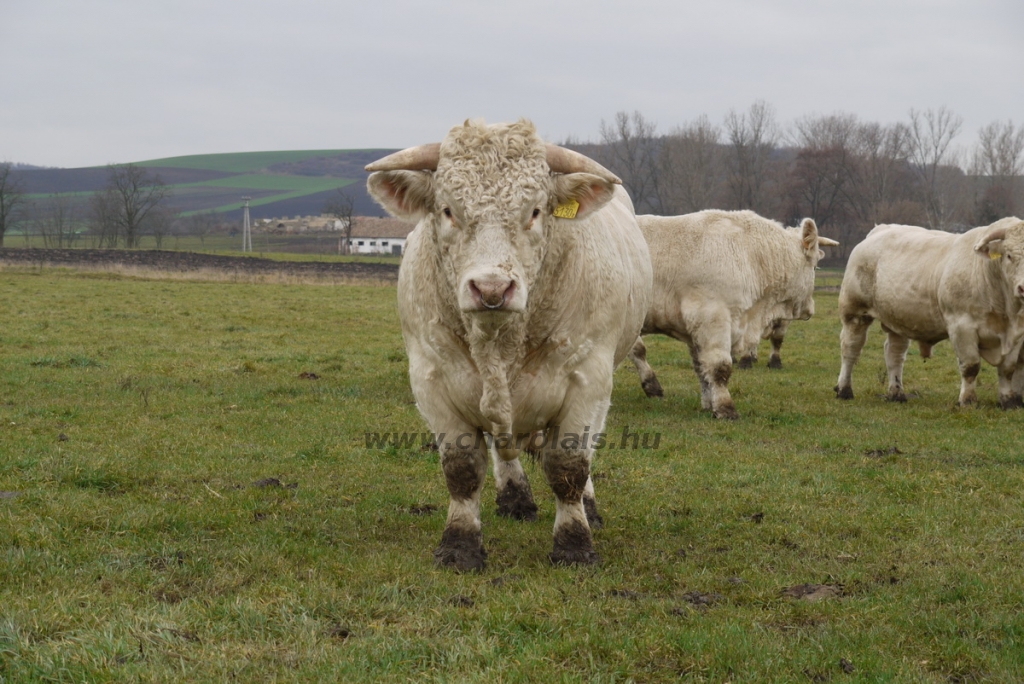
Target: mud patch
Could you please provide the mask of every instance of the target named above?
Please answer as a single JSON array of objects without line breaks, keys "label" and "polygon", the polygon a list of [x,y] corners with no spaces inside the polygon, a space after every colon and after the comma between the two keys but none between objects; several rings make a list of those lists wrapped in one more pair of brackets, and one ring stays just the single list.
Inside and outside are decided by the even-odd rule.
[{"label": "mud patch", "polygon": [[902,455],[903,453],[897,446],[893,445],[894,446],[879,449],[867,450],[863,453],[870,458],[881,458],[894,455]]},{"label": "mud patch", "polygon": [[298,483],[284,484],[279,479],[271,477],[252,482],[250,486],[254,488],[273,488],[294,489],[298,489]]},{"label": "mud patch", "polygon": [[812,602],[841,597],[843,593],[842,587],[838,585],[816,584],[802,584],[786,588],[780,592],[783,597]]}]

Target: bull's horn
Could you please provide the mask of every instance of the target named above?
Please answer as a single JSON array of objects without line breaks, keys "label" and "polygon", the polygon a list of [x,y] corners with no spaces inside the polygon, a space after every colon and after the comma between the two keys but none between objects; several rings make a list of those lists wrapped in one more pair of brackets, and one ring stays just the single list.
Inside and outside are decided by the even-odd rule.
[{"label": "bull's horn", "polygon": [[819,236],[818,241],[819,246],[839,246],[840,242],[828,238]]},{"label": "bull's horn", "polygon": [[975,251],[983,252],[988,252],[988,247],[991,243],[996,241],[1005,240],[1006,236],[1006,231],[1005,227],[1001,227],[992,230],[981,237],[974,247]]},{"label": "bull's horn", "polygon": [[369,172],[399,170],[411,170],[415,171],[424,170],[436,171],[439,159],[440,143],[431,143],[402,150],[378,160],[366,166],[365,170]]},{"label": "bull's horn", "polygon": [[599,163],[582,154],[547,142],[546,147],[546,154],[548,166],[553,172],[566,174],[570,173],[585,172],[595,175],[615,184],[621,184],[621,180]]}]

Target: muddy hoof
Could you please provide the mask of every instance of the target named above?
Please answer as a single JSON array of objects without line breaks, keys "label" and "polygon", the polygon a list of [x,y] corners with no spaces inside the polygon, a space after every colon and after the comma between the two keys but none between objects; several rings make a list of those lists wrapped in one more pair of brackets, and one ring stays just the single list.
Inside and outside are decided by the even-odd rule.
[{"label": "muddy hoof", "polygon": [[595,498],[584,497],[582,501],[589,525],[592,530],[603,528],[603,519],[598,512]]},{"label": "muddy hoof", "polygon": [[754,359],[750,356],[744,356],[738,361],[737,366],[739,369],[746,370],[753,368],[754,364]]},{"label": "muddy hoof", "polygon": [[499,516],[525,521],[536,521],[538,517],[538,509],[533,499],[532,492],[528,482],[524,480],[523,482],[509,481],[503,490],[499,491],[496,498],[497,512]]},{"label": "muddy hoof", "polygon": [[712,412],[715,419],[736,420],[740,417],[734,406],[730,403],[719,407]]},{"label": "muddy hoof", "polygon": [[552,563],[556,565],[592,565],[600,562],[600,558],[594,550],[591,532],[580,521],[574,521],[559,528],[555,533],[553,550],[549,557]]},{"label": "muddy hoof", "polygon": [[1000,398],[999,404],[1003,410],[1007,410],[1024,408],[1024,398],[1020,395],[1015,394],[1005,398]]},{"label": "muddy hoof", "polygon": [[451,528],[447,528],[443,533],[441,543],[434,553],[435,563],[440,566],[451,567],[462,572],[483,570],[486,564],[487,553],[483,546],[481,533],[464,531]]},{"label": "muddy hoof", "polygon": [[846,386],[841,388],[837,386],[834,390],[838,399],[847,400],[851,400],[855,397],[851,386]]},{"label": "muddy hoof", "polygon": [[663,398],[664,394],[662,387],[656,377],[653,376],[642,382],[642,388],[648,398]]},{"label": "muddy hoof", "polygon": [[890,402],[899,403],[907,403],[907,397],[904,392],[901,391],[894,394],[887,395],[886,400]]},{"label": "muddy hoof", "polygon": [[600,556],[592,549],[587,550],[579,549],[565,549],[555,548],[549,556],[549,558],[552,564],[565,566],[572,565],[595,565],[601,562]]},{"label": "muddy hoof", "polygon": [[781,358],[773,356],[770,359],[768,363],[768,368],[775,370],[782,370],[783,366]]}]

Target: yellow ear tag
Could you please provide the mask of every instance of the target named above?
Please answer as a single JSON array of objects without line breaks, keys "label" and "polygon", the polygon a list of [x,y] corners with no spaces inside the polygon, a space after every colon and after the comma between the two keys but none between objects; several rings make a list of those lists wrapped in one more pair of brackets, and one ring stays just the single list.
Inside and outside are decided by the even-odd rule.
[{"label": "yellow ear tag", "polygon": [[560,218],[572,219],[576,217],[580,204],[576,200],[570,199],[568,202],[557,206],[553,213],[553,216]]},{"label": "yellow ear tag", "polygon": [[997,252],[990,252],[989,255],[991,260],[996,260],[1000,258],[1001,258],[1002,254]]}]

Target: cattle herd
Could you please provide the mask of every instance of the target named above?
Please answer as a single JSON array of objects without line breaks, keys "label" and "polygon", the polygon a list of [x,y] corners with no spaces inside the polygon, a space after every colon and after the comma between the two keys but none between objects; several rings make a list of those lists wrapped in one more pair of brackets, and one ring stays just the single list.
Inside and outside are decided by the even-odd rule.
[{"label": "cattle herd", "polygon": [[[717,418],[738,418],[727,387],[735,359],[741,367],[752,364],[760,338],[772,339],[772,367],[782,364],[778,354],[789,321],[813,316],[814,271],[824,248],[838,243],[820,236],[812,218],[791,229],[747,211],[707,211],[677,217],[637,216],[618,178],[592,159],[542,141],[529,121],[489,126],[474,120],[453,128],[442,142],[403,150],[369,165],[368,191],[391,214],[418,222],[408,241],[398,281],[398,304],[415,403],[436,436],[451,503],[435,561],[462,570],[482,569],[486,561],[480,515],[482,489],[490,461],[495,479],[499,515],[535,520],[537,509],[519,455],[540,434],[539,462],[557,501],[551,561],[557,564],[597,563],[591,530],[601,524],[590,474],[592,444],[543,438],[544,434],[602,433],[610,402],[614,369],[628,356],[636,366],[645,393],[660,397],[661,388],[647,360],[641,334],[660,333],[687,343],[700,385],[702,406]],[[890,400],[903,402],[902,367],[911,339],[926,358],[935,343],[950,338],[963,375],[959,403],[973,403],[981,358],[998,368],[1000,406],[1021,407],[1024,382],[1024,220],[1010,218],[957,235],[905,226],[879,225],[852,251],[840,294],[842,366],[835,392],[840,399],[853,399],[851,376],[871,322],[877,318],[887,335],[885,350]]]}]

